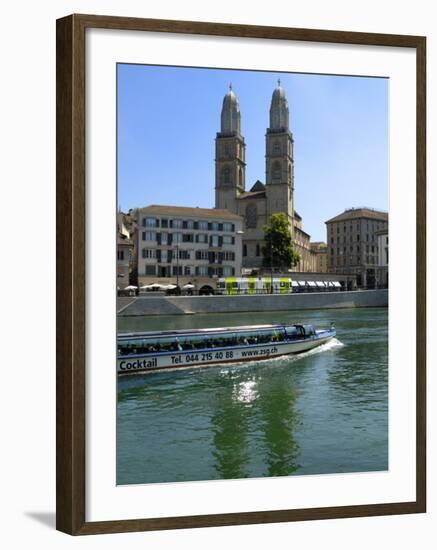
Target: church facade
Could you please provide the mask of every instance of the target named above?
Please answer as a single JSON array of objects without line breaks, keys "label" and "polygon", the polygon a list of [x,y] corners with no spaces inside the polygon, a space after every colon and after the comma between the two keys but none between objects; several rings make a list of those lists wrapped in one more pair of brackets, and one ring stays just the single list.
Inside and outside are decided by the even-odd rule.
[{"label": "church facade", "polygon": [[216,133],[215,148],[215,208],[228,211],[241,216],[244,220],[243,249],[243,267],[247,270],[258,270],[262,264],[262,248],[264,244],[264,228],[272,214],[282,212],[287,218],[295,249],[300,256],[300,262],[293,270],[298,271],[315,271],[315,261],[310,246],[310,236],[302,229],[302,219],[294,209],[294,172],[293,137],[289,124],[289,108],[285,92],[279,82],[273,93],[270,107],[269,126],[266,131],[265,158],[265,184],[258,179],[247,192],[246,185],[245,141],[241,131],[241,117],[238,99],[231,86],[223,101],[220,132]]}]

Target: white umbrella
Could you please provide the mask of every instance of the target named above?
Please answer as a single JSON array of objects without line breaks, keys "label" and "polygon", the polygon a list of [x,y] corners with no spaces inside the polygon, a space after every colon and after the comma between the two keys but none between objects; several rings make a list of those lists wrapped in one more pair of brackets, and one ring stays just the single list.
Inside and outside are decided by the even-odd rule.
[{"label": "white umbrella", "polygon": [[125,290],[135,290],[139,287],[132,285],[128,285],[128,286],[123,289]]},{"label": "white umbrella", "polygon": [[185,289],[191,289],[195,288],[195,285],[190,283],[185,284],[182,288]]},{"label": "white umbrella", "polygon": [[172,290],[178,287],[176,286],[178,285],[171,284],[167,284],[169,285],[163,285],[162,287],[168,290]]},{"label": "white umbrella", "polygon": [[150,285],[144,285],[140,287],[141,290],[145,289],[149,289],[153,288],[153,285],[149,284]]}]

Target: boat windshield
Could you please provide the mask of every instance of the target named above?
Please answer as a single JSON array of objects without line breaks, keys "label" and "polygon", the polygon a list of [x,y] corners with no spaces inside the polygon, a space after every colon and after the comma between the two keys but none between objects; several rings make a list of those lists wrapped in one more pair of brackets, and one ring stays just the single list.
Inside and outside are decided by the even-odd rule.
[{"label": "boat windshield", "polygon": [[130,355],[197,350],[202,350],[214,348],[233,347],[281,342],[287,339],[285,331],[283,327],[278,326],[273,328],[252,330],[233,332],[222,332],[206,334],[185,334],[158,336],[160,335],[118,339],[118,355]]},{"label": "boat windshield", "polygon": [[291,325],[293,326],[289,326],[285,327],[286,334],[287,340],[297,340],[305,338],[305,330],[303,326],[299,325]]},{"label": "boat windshield", "polygon": [[303,325],[303,328],[306,336],[311,336],[315,335],[315,330],[313,326],[314,325]]}]

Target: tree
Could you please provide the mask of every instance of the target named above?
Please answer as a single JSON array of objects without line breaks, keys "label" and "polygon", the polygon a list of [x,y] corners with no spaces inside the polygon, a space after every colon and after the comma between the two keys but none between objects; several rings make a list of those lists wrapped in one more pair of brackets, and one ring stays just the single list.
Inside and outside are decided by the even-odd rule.
[{"label": "tree", "polygon": [[295,266],[300,259],[299,254],[295,252],[292,241],[292,238],[287,218],[284,213],[276,213],[271,215],[268,225],[264,226],[264,235],[265,245],[262,249],[263,259],[263,267],[268,268],[273,267],[285,271]]}]

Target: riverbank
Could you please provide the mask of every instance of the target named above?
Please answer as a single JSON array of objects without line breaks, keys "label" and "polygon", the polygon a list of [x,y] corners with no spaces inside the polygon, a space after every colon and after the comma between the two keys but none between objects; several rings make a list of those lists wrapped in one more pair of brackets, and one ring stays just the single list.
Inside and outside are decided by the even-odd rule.
[{"label": "riverbank", "polygon": [[300,310],[373,307],[388,307],[388,289],[382,289],[345,292],[330,292],[275,295],[208,296],[141,296],[134,298],[117,298],[117,314],[124,317],[135,316],[160,315],[181,315],[201,313],[225,313]]}]

